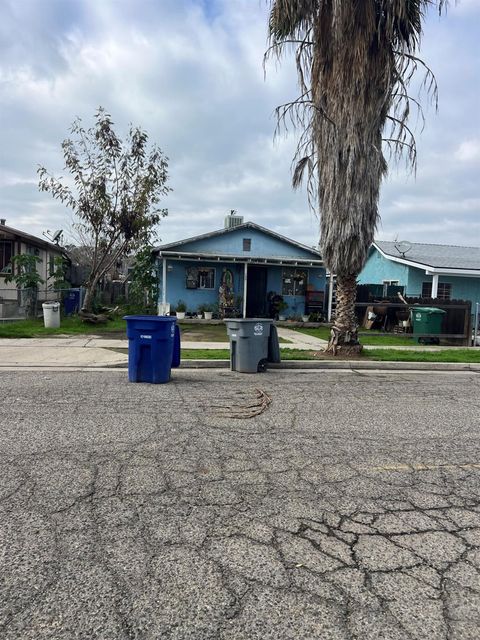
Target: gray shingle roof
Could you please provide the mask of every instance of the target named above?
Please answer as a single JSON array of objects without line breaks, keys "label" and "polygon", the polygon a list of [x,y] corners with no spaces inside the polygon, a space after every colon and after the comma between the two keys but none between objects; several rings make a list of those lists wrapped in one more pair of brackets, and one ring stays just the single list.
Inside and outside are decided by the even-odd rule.
[{"label": "gray shingle roof", "polygon": [[396,242],[382,241],[375,241],[375,245],[386,254],[398,258],[403,258],[409,261],[436,268],[443,268],[473,270],[480,270],[480,248],[448,245],[431,244],[411,243],[411,249],[403,256],[395,247]]}]

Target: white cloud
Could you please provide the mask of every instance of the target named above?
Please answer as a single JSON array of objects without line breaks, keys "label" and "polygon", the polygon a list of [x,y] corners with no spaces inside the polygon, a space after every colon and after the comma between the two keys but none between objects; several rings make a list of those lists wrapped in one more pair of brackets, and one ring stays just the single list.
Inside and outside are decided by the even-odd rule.
[{"label": "white cloud", "polygon": [[[119,132],[125,132],[130,122],[143,126],[169,157],[172,192],[165,203],[171,214],[161,224],[160,235],[165,242],[220,227],[225,213],[234,207],[247,218],[311,245],[318,240],[318,221],[308,210],[304,191],[293,193],[290,187],[290,164],[295,142],[292,135],[273,144],[273,109],[297,95],[294,65],[289,58],[277,67],[271,63],[264,81],[262,61],[266,43],[266,3],[247,0],[161,0],[121,0],[42,0],[4,1],[5,9],[0,27],[0,146],[5,152],[0,159],[0,214],[12,224],[36,233],[68,225],[68,213],[48,195],[35,190],[37,162],[60,174],[64,166],[59,146],[76,114],[89,123],[98,104],[110,110]],[[384,233],[391,234],[404,224],[412,224],[409,240],[424,240],[433,229],[448,243],[453,227],[437,225],[439,215],[466,222],[455,227],[466,243],[471,242],[471,220],[478,202],[477,178],[473,165],[479,154],[475,107],[479,70],[475,56],[476,34],[469,16],[452,6],[445,19],[432,18],[426,28],[423,54],[436,73],[440,87],[440,114],[430,110],[425,132],[418,132],[419,166],[417,177],[406,178],[403,170],[392,171],[382,190],[381,209]]]},{"label": "white cloud", "polygon": [[461,143],[455,152],[455,158],[461,162],[467,162],[465,163],[474,162],[480,160],[480,139],[470,139],[472,140],[467,140]]}]

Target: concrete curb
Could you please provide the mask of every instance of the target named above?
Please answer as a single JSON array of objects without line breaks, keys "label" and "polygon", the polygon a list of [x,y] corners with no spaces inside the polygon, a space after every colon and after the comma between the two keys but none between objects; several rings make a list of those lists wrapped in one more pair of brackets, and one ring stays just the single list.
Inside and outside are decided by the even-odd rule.
[{"label": "concrete curb", "polygon": [[[480,372],[480,364],[474,363],[438,363],[416,362],[362,361],[317,361],[289,360],[277,364],[273,363],[268,365],[268,370],[336,370],[357,371],[361,370],[390,371],[417,371]],[[120,363],[90,365],[80,364],[53,364],[49,365],[28,363],[16,365],[8,364],[0,365],[0,371],[29,370],[41,369],[46,370],[74,370],[91,371],[128,370],[128,362],[118,362]],[[183,360],[180,369],[229,369],[231,363],[226,360]]]},{"label": "concrete curb", "polygon": [[[480,371],[480,364],[472,363],[444,363],[410,362],[368,361],[315,361],[289,360],[276,364],[271,362],[267,368],[271,370],[294,369],[323,370],[391,370],[414,371]],[[181,366],[182,369],[213,368],[229,368],[230,364],[227,360],[183,360]]]}]

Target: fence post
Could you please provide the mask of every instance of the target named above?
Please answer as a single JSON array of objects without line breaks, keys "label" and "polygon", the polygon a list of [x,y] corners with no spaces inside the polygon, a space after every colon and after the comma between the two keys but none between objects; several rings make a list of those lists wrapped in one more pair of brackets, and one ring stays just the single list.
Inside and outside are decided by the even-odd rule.
[{"label": "fence post", "polygon": [[476,301],[475,306],[475,316],[474,335],[473,346],[477,346],[478,328],[479,321],[480,303]]}]

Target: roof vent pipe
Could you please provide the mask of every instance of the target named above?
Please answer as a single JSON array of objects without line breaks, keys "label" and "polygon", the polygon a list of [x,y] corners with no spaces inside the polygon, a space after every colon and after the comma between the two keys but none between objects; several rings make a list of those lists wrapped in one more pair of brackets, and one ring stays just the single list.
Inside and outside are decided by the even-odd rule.
[{"label": "roof vent pipe", "polygon": [[6,224],[6,219],[2,218],[0,220],[0,225],[1,225],[5,226]]}]

